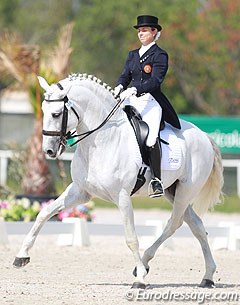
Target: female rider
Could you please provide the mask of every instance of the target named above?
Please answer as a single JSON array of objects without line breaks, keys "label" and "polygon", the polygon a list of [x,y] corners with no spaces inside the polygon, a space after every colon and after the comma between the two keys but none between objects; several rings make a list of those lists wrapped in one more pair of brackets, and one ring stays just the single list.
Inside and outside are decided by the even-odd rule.
[{"label": "female rider", "polygon": [[[120,96],[124,101],[124,105],[131,105],[135,107],[141,115],[143,120],[149,125],[149,134],[146,143],[148,150],[148,157],[152,175],[150,183],[150,197],[158,197],[164,195],[164,188],[161,179],[161,150],[160,143],[158,139],[161,120],[166,121],[176,128],[181,129],[179,120],[173,108],[167,98],[161,91],[161,85],[164,80],[168,67],[168,54],[155,43],[160,36],[162,28],[158,23],[158,18],[154,16],[146,15],[137,16],[137,25],[133,26],[138,30],[138,37],[141,43],[141,48],[129,52],[123,71],[118,80],[115,90],[115,96],[122,92]],[[131,82],[133,87],[126,89]]]}]

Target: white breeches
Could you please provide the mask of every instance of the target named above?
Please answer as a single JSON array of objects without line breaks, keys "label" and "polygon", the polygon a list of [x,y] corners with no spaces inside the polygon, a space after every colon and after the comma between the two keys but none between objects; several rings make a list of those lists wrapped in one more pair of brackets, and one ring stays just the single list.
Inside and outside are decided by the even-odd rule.
[{"label": "white breeches", "polygon": [[126,99],[123,103],[124,107],[126,105],[130,105],[136,108],[141,115],[142,116],[142,120],[146,122],[148,124],[149,128],[149,134],[146,143],[147,146],[153,146],[156,142],[157,137],[158,137],[160,125],[162,114],[162,109],[159,104],[153,97],[150,93],[148,93],[139,97],[133,96],[130,97]]}]

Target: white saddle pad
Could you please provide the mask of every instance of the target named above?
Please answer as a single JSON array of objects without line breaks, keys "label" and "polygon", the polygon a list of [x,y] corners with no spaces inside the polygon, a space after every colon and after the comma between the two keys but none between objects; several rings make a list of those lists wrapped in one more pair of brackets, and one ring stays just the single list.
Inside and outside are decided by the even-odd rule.
[{"label": "white saddle pad", "polygon": [[160,138],[169,143],[169,145],[167,145],[163,143],[161,143],[162,151],[162,155],[161,168],[164,170],[176,170],[180,168],[182,160],[182,155],[179,140],[174,132],[172,128],[169,124],[166,124],[164,129],[160,133]]},{"label": "white saddle pad", "polygon": [[[182,155],[181,151],[180,140],[179,140],[174,132],[173,128],[169,124],[165,122],[165,128],[160,133],[160,137],[169,144],[169,145],[162,143],[161,142],[162,152],[161,166],[162,170],[176,170],[180,168],[182,161]],[[147,165],[143,165],[141,156],[138,145],[137,145],[135,136],[132,132],[132,130],[129,134],[133,137],[129,136],[128,140],[132,149],[132,151],[131,155],[135,157],[135,161],[139,168],[139,170],[142,166],[146,166]],[[130,124],[129,125],[129,129],[131,129],[133,129],[132,128]]]}]

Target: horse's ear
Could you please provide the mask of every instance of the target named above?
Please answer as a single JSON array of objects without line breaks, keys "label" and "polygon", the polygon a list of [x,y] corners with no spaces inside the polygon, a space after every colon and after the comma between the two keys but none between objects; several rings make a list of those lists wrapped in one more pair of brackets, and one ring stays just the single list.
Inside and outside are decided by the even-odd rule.
[{"label": "horse's ear", "polygon": [[43,77],[39,76],[37,76],[40,86],[46,91],[50,88],[49,84],[47,82]]}]

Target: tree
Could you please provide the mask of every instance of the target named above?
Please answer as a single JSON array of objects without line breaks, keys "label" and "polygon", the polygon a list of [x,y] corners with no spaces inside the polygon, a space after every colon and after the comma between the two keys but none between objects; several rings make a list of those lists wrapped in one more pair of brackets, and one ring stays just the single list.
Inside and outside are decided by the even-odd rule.
[{"label": "tree", "polygon": [[[49,46],[54,46],[56,39],[56,34],[61,25],[71,20],[75,23],[72,43],[74,51],[71,57],[70,70],[76,72],[85,72],[89,74],[95,74],[106,82],[114,86],[124,64],[128,50],[140,47],[135,31],[132,27],[136,21],[136,16],[142,14],[150,14],[159,16],[160,24],[164,27],[158,44],[169,53],[169,69],[163,85],[163,91],[168,95],[178,112],[183,113],[228,114],[240,114],[239,99],[239,41],[240,25],[239,21],[240,7],[240,2],[233,0],[187,0],[155,0],[151,0],[151,6],[148,1],[131,0],[133,1],[123,0],[117,2],[110,0],[52,0],[43,6],[41,0],[4,0],[0,3],[0,22],[8,26],[15,26],[29,44],[39,44],[43,54],[49,50]],[[1,14],[4,9],[12,22],[9,22]],[[30,15],[29,11],[37,12],[39,13]]]},{"label": "tree", "polygon": [[0,32],[6,28],[11,28],[15,25],[14,24],[17,14],[19,0],[1,0],[0,9]]},{"label": "tree", "polygon": [[[26,194],[43,195],[50,195],[53,191],[53,185],[47,161],[42,150],[42,123],[41,102],[43,99],[40,94],[40,90],[36,76],[40,73],[42,76],[44,73],[49,82],[55,82],[60,78],[67,74],[67,71],[69,59],[72,49],[70,47],[73,24],[69,24],[63,28],[59,36],[59,40],[58,44],[45,62],[40,60],[40,48],[36,45],[24,45],[19,37],[13,33],[9,33],[2,37],[1,42],[0,55],[0,59],[3,67],[5,67],[5,72],[9,74],[17,80],[29,93],[32,103],[35,115],[35,122],[34,131],[27,144],[27,150],[25,164],[25,174],[23,178],[23,189]],[[40,70],[40,62],[41,64],[41,73]]]},{"label": "tree", "polygon": [[147,14],[159,15],[160,22],[163,27],[162,35],[158,44],[169,52],[169,70],[162,89],[167,93],[177,110],[184,113],[225,114],[239,114],[239,41],[240,25],[238,21],[240,12],[239,10],[240,2],[232,0],[219,0],[199,1],[191,0],[187,2],[183,0],[161,1],[155,0],[151,1],[151,6],[147,3],[133,0],[117,2],[96,0],[83,1],[76,20],[75,34],[73,43],[75,52],[73,56],[72,66],[79,71],[95,74],[111,84],[114,85],[123,66],[128,50],[139,47],[135,31],[130,29],[136,21],[136,15]]},{"label": "tree", "polygon": [[[5,69],[5,72],[9,74],[17,80],[27,91],[33,86],[37,87],[36,80],[36,75],[39,71],[40,55],[40,50],[38,46],[34,45],[24,45],[19,37],[14,34],[6,33],[1,39],[1,44],[0,57],[2,65]],[[35,130],[27,145],[26,159],[24,166],[23,189],[25,194],[49,194],[52,190],[52,182],[47,162],[41,148],[41,114],[38,106],[36,111]],[[35,95],[33,99],[39,102],[39,97]]]},{"label": "tree", "polygon": [[171,90],[174,101],[180,94],[180,99],[185,98],[186,103],[181,110],[187,113],[222,114],[240,114],[239,105],[239,96],[240,92],[239,83],[239,51],[240,25],[238,21],[240,10],[240,3],[233,0],[211,0],[209,1],[202,1],[203,5],[195,6],[195,10],[192,6],[190,12],[187,6],[185,12],[177,15],[176,19],[169,24],[169,39],[167,42],[167,48],[174,50],[171,61],[172,67],[172,71],[168,86]]}]

